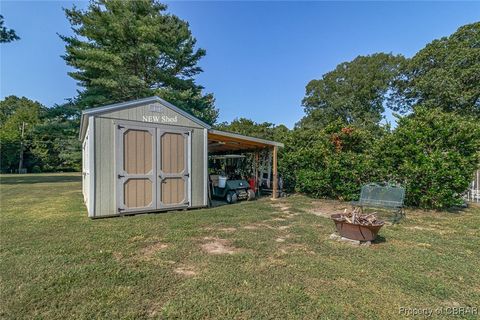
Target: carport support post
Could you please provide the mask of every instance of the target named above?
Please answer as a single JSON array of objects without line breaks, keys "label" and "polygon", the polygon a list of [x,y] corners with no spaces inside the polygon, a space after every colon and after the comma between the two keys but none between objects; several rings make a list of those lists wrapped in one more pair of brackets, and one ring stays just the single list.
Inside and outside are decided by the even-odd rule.
[{"label": "carport support post", "polygon": [[259,151],[255,151],[254,157],[255,159],[254,158],[255,165],[254,163],[255,177],[255,193],[258,197],[259,193]]},{"label": "carport support post", "polygon": [[277,162],[277,154],[278,148],[279,147],[275,146],[273,148],[273,183],[272,198],[275,199],[277,198],[278,188],[278,181]]}]

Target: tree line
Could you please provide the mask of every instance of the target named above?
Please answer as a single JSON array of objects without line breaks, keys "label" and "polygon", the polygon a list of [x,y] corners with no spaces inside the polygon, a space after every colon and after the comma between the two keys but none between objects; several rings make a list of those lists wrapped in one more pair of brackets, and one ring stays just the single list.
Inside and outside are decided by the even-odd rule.
[{"label": "tree line", "polygon": [[[453,35],[432,41],[411,58],[389,53],[376,53],[339,64],[335,69],[308,83],[303,101],[305,115],[291,131],[269,123],[255,123],[246,119],[238,119],[229,124],[221,124],[223,129],[285,142],[285,148],[280,154],[279,170],[288,189],[313,196],[346,200],[357,199],[362,185],[371,182],[383,182],[400,184],[406,187],[406,201],[408,205],[429,208],[446,208],[463,203],[462,195],[471,181],[475,170],[480,169],[480,22],[460,27]],[[393,113],[397,120],[394,128],[385,116],[387,108]]]},{"label": "tree line", "polygon": [[[207,51],[198,47],[187,22],[166,12],[167,6],[155,0],[126,1],[94,0],[84,11],[74,7],[63,10],[74,31],[72,36],[59,35],[65,43],[64,61],[75,70],[68,75],[76,80],[81,90],[66,103],[48,107],[24,97],[9,96],[0,102],[1,172],[15,172],[21,167],[30,172],[57,171],[77,171],[81,169],[81,147],[77,138],[81,110],[106,104],[157,95],[220,129],[284,142],[286,146],[281,152],[279,168],[288,189],[316,196],[348,200],[357,197],[361,184],[373,181],[392,181],[407,186],[407,202],[412,205],[427,207],[443,207],[457,204],[480,160],[480,22],[460,27],[454,34],[431,42],[411,58],[389,53],[376,53],[341,63],[335,69],[308,83],[302,105],[306,114],[291,131],[286,126],[269,123],[257,123],[248,119],[236,119],[230,123],[217,123],[218,112],[213,94],[204,92],[204,88],[194,80],[203,71],[197,64]],[[1,16],[0,34],[2,43],[18,40],[15,31],[5,27]],[[396,113],[397,125],[394,129],[385,117],[386,109]]]}]

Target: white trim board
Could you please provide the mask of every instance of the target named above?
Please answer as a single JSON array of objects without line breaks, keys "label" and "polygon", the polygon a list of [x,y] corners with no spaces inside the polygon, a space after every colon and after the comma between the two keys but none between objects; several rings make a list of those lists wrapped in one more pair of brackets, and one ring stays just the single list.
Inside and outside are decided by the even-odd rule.
[{"label": "white trim board", "polygon": [[95,170],[95,134],[94,136],[95,128],[95,116],[89,116],[88,121],[89,138],[88,142],[89,146],[88,145],[89,151],[89,167],[90,175],[89,184],[90,182],[89,188],[88,207],[87,205],[88,212],[88,216],[91,218],[95,217],[95,175],[96,177]]}]

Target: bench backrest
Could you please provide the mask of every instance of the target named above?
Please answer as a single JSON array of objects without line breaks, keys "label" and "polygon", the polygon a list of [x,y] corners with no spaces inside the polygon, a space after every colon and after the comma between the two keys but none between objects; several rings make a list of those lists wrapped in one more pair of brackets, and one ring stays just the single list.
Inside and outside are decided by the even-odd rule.
[{"label": "bench backrest", "polygon": [[359,202],[363,205],[367,205],[381,207],[394,208],[403,207],[403,205],[405,194],[405,189],[401,187],[393,186],[382,186],[372,183],[362,186],[361,191],[360,200]]}]

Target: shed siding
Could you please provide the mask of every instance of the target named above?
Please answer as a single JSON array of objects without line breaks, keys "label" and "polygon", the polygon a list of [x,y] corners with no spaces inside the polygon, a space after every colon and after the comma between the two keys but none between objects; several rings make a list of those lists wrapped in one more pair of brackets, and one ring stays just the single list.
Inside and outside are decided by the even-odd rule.
[{"label": "shed siding", "polygon": [[191,191],[192,207],[198,207],[205,206],[204,195],[204,189],[206,184],[205,169],[205,153],[204,136],[206,129],[170,109],[155,102],[155,107],[160,107],[162,111],[161,113],[150,111],[151,104],[101,114],[95,117],[95,149],[96,153],[95,162],[96,179],[95,180],[95,188],[97,196],[95,203],[95,217],[102,217],[106,216],[117,215],[115,203],[115,131],[114,120],[132,121],[132,124],[146,123],[144,117],[165,115],[169,117],[177,117],[177,122],[174,124],[151,123],[153,127],[171,127],[180,126],[192,129],[191,146],[192,150],[191,167]]}]

